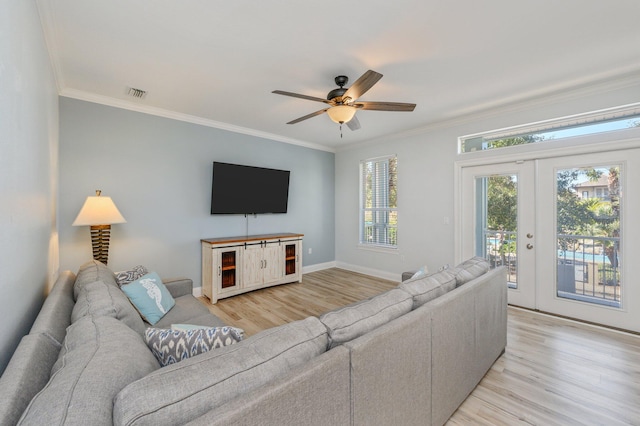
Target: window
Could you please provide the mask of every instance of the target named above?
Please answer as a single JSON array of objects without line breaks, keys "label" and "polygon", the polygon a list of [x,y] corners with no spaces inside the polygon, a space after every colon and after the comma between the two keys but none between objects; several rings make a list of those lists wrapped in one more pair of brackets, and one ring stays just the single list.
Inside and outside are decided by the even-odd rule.
[{"label": "window", "polygon": [[595,187],[596,198],[603,200],[605,200],[609,197],[609,193],[607,188],[597,187],[596,189]]},{"label": "window", "polygon": [[481,134],[459,137],[459,152],[461,153],[502,148],[511,146],[542,142],[566,138],[627,129],[636,127],[640,127],[640,103],[572,116],[549,120],[528,125],[514,127]]},{"label": "window", "polygon": [[397,156],[388,156],[362,161],[360,165],[360,244],[370,246],[378,246],[390,248],[397,248]]}]

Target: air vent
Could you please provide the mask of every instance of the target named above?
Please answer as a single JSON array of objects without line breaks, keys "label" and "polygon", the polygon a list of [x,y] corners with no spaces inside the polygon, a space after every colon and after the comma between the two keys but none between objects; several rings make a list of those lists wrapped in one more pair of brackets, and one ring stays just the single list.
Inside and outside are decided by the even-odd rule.
[{"label": "air vent", "polygon": [[134,97],[135,98],[142,99],[146,96],[147,92],[143,90],[135,88],[132,88],[130,87],[127,92],[128,96]]}]

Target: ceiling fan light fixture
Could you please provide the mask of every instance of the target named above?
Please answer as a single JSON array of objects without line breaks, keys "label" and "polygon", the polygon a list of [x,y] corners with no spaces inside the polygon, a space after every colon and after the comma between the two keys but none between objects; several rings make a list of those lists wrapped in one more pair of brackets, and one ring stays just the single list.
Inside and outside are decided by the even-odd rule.
[{"label": "ceiling fan light fixture", "polygon": [[327,113],[332,121],[339,124],[346,123],[350,121],[354,116],[357,110],[355,107],[347,105],[337,105],[328,109]]}]

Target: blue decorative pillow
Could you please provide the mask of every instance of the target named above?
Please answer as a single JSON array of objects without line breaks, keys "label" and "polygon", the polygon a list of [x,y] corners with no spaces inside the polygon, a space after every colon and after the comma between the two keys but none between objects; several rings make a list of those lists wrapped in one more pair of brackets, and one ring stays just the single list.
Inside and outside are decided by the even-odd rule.
[{"label": "blue decorative pillow", "polygon": [[150,327],[145,332],[145,341],[161,366],[166,366],[214,349],[237,343],[243,339],[244,331],[233,327],[215,327],[185,330],[181,330],[159,329]]},{"label": "blue decorative pillow", "polygon": [[122,286],[121,288],[146,321],[152,325],[156,323],[175,305],[175,301],[164,284],[156,273],[152,272],[128,284]]}]

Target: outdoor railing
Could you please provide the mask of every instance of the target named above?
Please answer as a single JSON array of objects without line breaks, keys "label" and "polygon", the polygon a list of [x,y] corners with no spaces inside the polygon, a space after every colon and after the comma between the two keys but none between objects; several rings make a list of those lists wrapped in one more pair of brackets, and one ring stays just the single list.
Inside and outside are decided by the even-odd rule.
[{"label": "outdoor railing", "polygon": [[484,239],[485,243],[483,247],[484,257],[489,260],[492,269],[499,266],[507,266],[507,281],[510,288],[517,288],[517,266],[516,243],[516,232],[512,231],[502,231],[484,230]]},{"label": "outdoor railing", "polygon": [[[609,306],[620,307],[621,297],[621,283],[619,249],[620,242],[618,237],[606,237],[559,234],[557,242],[557,295],[561,297]],[[504,231],[484,230],[484,245],[478,248],[483,251],[484,257],[489,260],[492,268],[500,266],[507,266],[508,284],[510,288],[517,288],[517,250],[516,232],[510,231]]]},{"label": "outdoor railing", "polygon": [[559,234],[557,252],[557,295],[562,297],[610,306],[620,307],[621,295],[621,283],[619,249],[620,241],[619,237],[605,237]]}]

